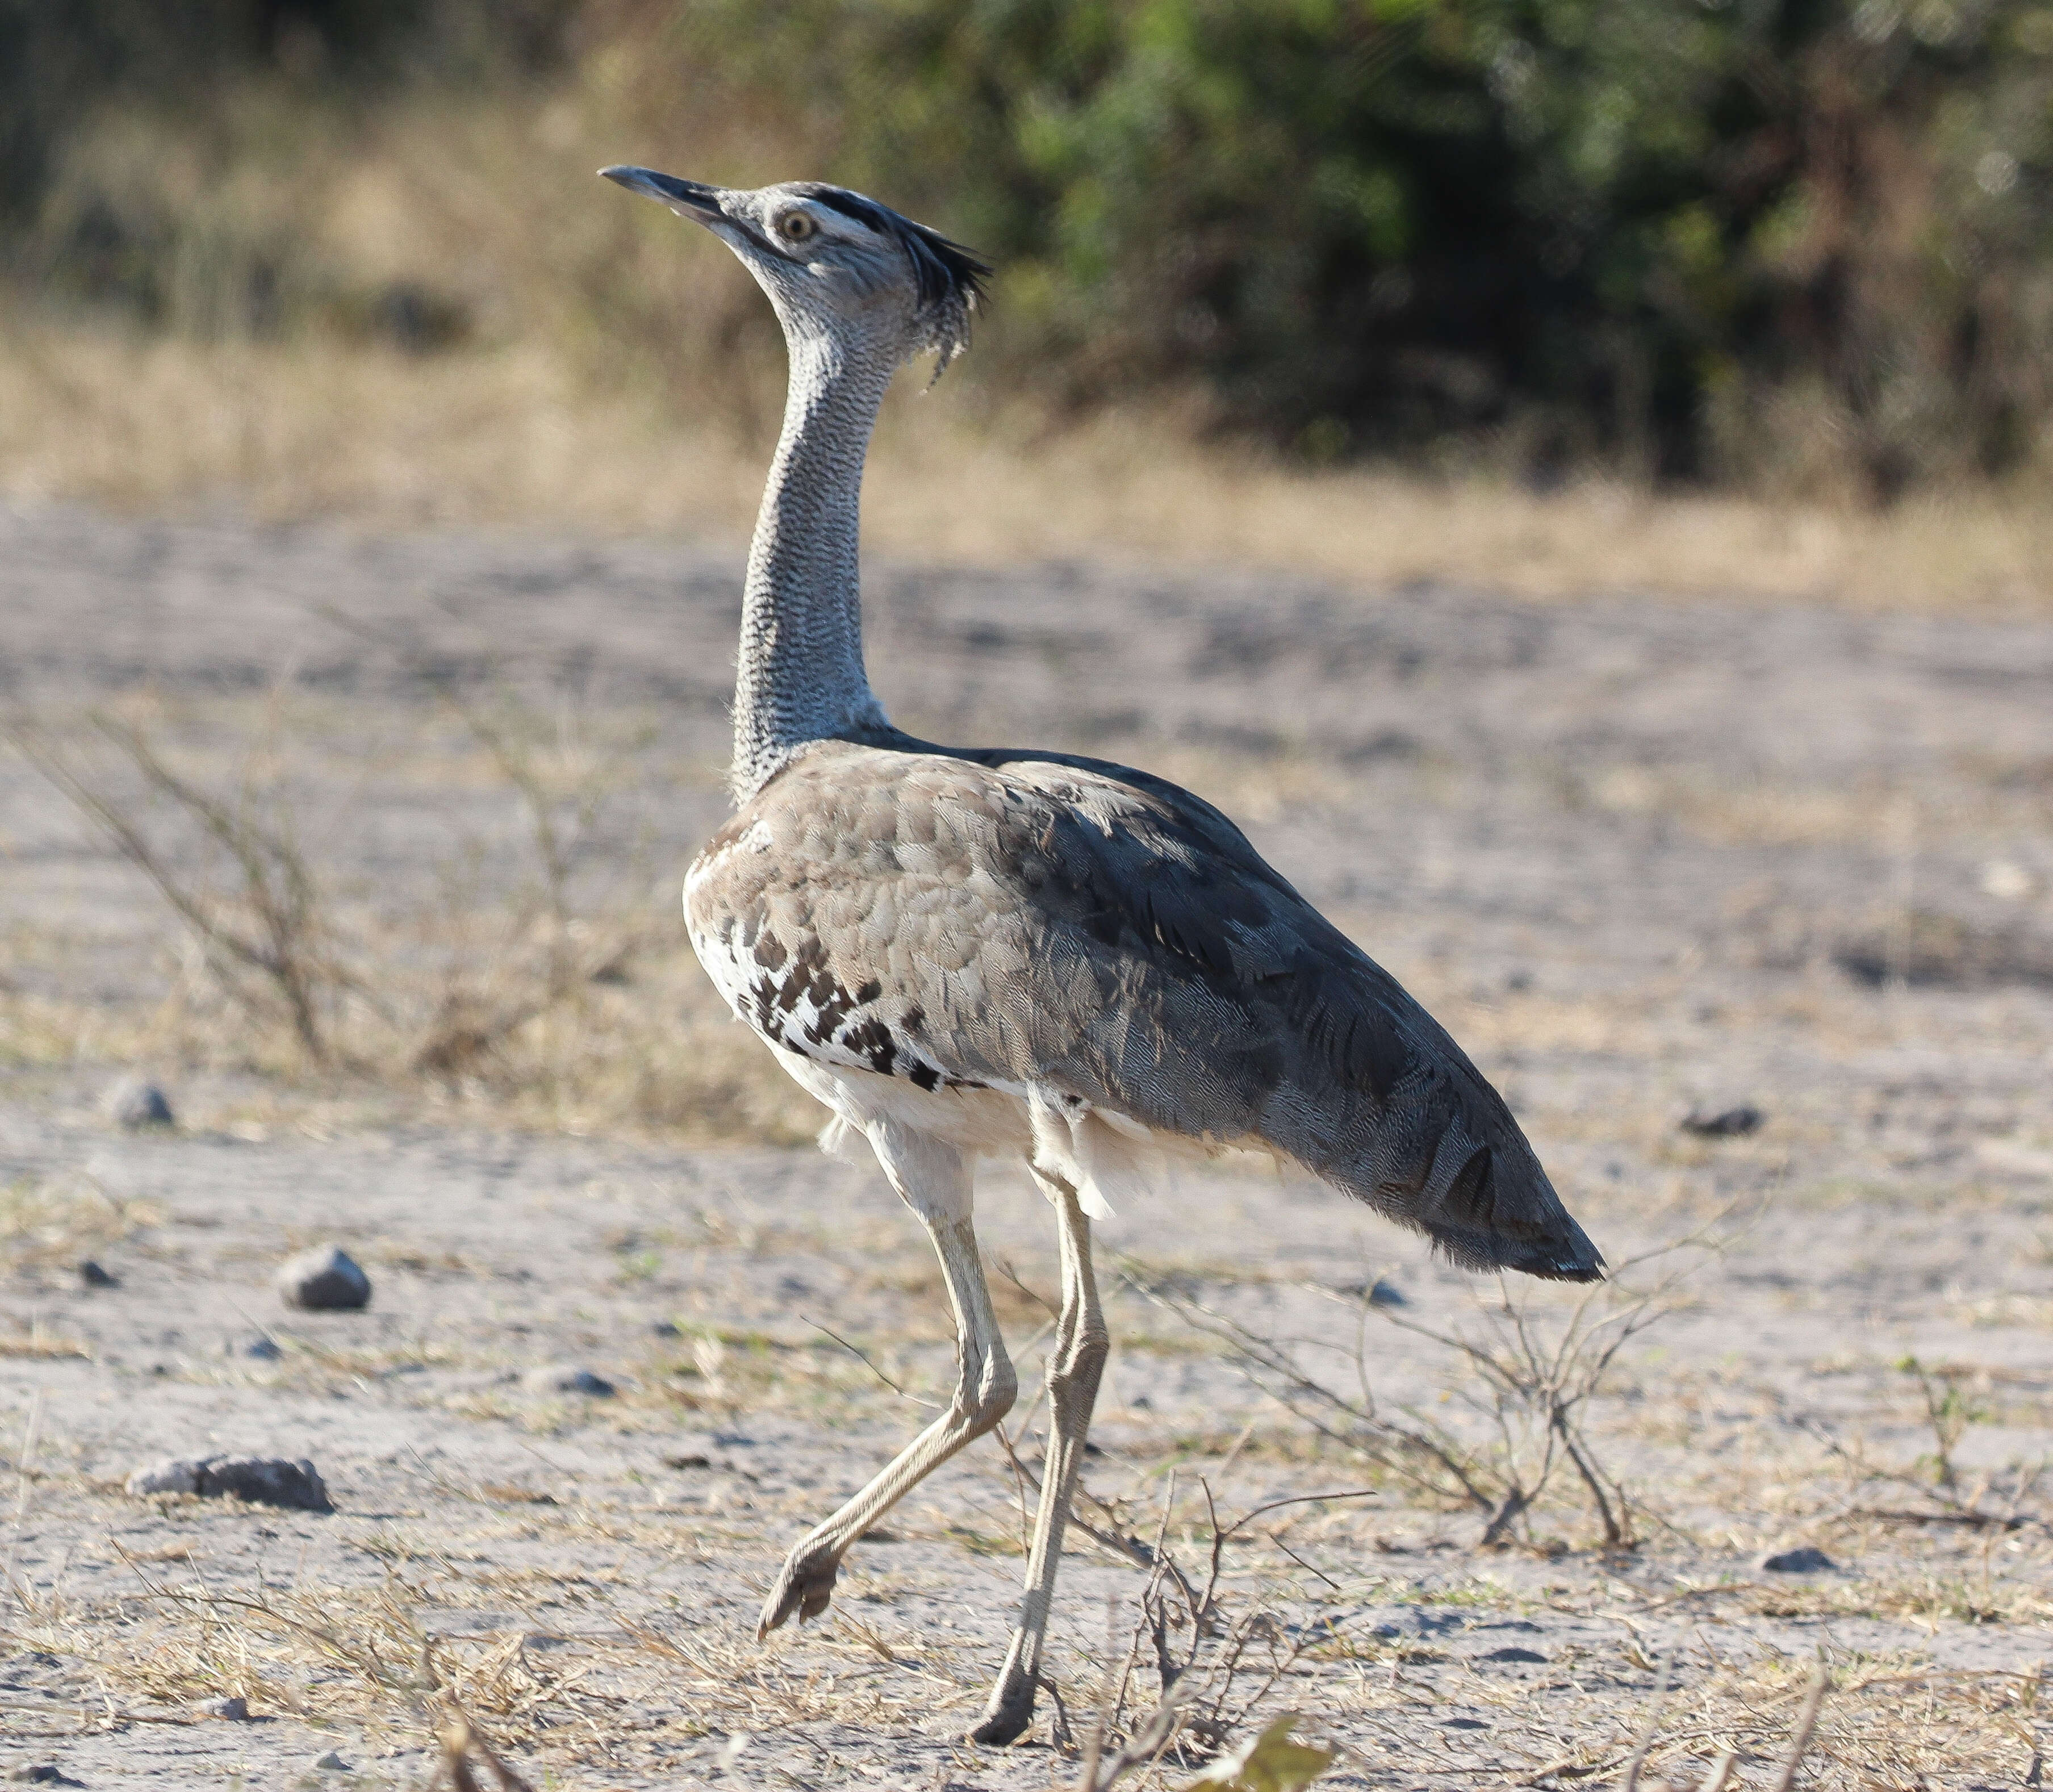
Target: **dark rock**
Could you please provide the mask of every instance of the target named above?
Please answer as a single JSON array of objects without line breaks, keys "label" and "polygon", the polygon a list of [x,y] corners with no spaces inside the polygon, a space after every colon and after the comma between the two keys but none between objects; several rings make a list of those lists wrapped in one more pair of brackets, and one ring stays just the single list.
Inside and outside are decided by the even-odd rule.
[{"label": "dark rock", "polygon": [[558,1365],[533,1369],[523,1377],[523,1385],[533,1392],[576,1394],[595,1398],[612,1397],[617,1390],[612,1382],[588,1370],[579,1366]]},{"label": "dark rock", "polygon": [[1775,1573],[1808,1574],[1833,1571],[1837,1565],[1823,1552],[1815,1547],[1807,1546],[1764,1557],[1760,1566],[1764,1570]]},{"label": "dark rock", "polygon": [[1765,1116],[1760,1108],[1744,1104],[1725,1109],[1694,1108],[1679,1122],[1681,1130],[1702,1138],[1725,1138],[1744,1136],[1753,1133],[1763,1124]]},{"label": "dark rock", "polygon": [[1490,1652],[1479,1657],[1482,1661],[1503,1663],[1543,1664],[1549,1659],[1546,1656],[1533,1650],[1516,1646],[1509,1646]]},{"label": "dark rock", "polygon": [[89,1290],[107,1290],[120,1287],[120,1279],[108,1271],[95,1260],[87,1259],[77,1264],[77,1272],[81,1285]]},{"label": "dark rock", "polygon": [[171,1460],[135,1471],[127,1480],[127,1489],[131,1494],[180,1493],[206,1497],[234,1497],[251,1503],[324,1513],[333,1511],[323,1480],[309,1460],[220,1456]]},{"label": "dark rock", "polygon": [[366,1272],[338,1246],[323,1246],[302,1252],[289,1260],[278,1271],[275,1283],[281,1299],[287,1306],[306,1311],[359,1311],[369,1304],[372,1287]]},{"label": "dark rock", "polygon": [[16,1782],[71,1787],[80,1786],[86,1783],[67,1776],[55,1763],[43,1763],[16,1768],[9,1777]]},{"label": "dark rock", "polygon": [[337,1751],[331,1749],[314,1759],[310,1765],[316,1770],[333,1772],[347,1772],[351,1770],[348,1764]]},{"label": "dark rock", "polygon": [[175,1126],[175,1114],[163,1090],[145,1079],[128,1079],[116,1085],[108,1094],[105,1106],[108,1117],[126,1130],[134,1130]]}]

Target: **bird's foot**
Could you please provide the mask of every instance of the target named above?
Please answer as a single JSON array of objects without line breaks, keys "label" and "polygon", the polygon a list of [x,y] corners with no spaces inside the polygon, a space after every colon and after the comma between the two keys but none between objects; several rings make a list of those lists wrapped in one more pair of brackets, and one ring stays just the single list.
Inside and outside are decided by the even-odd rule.
[{"label": "bird's foot", "polygon": [[1029,1729],[1033,1719],[1038,1682],[1038,1676],[1016,1676],[1008,1672],[994,1690],[981,1721],[968,1732],[969,1739],[987,1747],[1004,1747],[1019,1739]]},{"label": "bird's foot", "polygon": [[815,1546],[803,1542],[788,1555],[763,1606],[756,1634],[759,1641],[795,1615],[802,1623],[827,1609],[838,1570],[838,1559],[818,1553]]}]

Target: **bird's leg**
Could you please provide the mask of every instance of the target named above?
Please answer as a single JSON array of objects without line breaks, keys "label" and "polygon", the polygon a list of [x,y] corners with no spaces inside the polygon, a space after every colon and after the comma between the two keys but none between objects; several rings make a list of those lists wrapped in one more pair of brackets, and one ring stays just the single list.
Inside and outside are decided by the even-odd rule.
[{"label": "bird's leg", "polygon": [[1019,1625],[980,1723],[971,1733],[974,1740],[992,1745],[1008,1744],[1024,1732],[1031,1720],[1039,1676],[1042,1650],[1066,1524],[1109,1345],[1091,1263],[1089,1224],[1073,1187],[1037,1169],[1035,1173],[1058,1210],[1061,1245],[1062,1303],[1046,1373],[1051,1415],[1049,1444],[1042,1468],[1041,1494]]},{"label": "bird's leg", "polygon": [[1017,1381],[995,1318],[971,1218],[968,1168],[953,1149],[893,1130],[872,1129],[873,1143],[893,1185],[928,1226],[940,1261],[958,1330],[958,1378],[950,1408],[849,1501],[799,1542],[788,1555],[762,1609],[756,1632],[759,1640],[795,1615],[803,1621],[826,1609],[840,1560],[851,1545],[914,1485],[970,1442],[994,1428],[1014,1404]]}]

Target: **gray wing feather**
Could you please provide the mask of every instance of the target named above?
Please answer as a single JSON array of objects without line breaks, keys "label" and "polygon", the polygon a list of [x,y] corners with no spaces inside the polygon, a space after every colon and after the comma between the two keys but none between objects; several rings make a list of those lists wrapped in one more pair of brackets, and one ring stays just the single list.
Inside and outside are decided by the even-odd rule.
[{"label": "gray wing feather", "polygon": [[955,1083],[1038,1086],[1197,1141],[1264,1144],[1399,1221],[1427,1232],[1456,1261],[1586,1280],[1603,1260],[1559,1200],[1508,1107],[1443,1028],[1392,978],[1310,907],[1215,808],[1163,780],[1062,754],[916,752],[833,742],[804,756],[778,776],[708,845],[692,898],[693,933],[714,933],[766,969],[762,1001],[788,965],[803,964],[814,985],[845,996],[830,1039],[899,1042],[869,1067]]}]

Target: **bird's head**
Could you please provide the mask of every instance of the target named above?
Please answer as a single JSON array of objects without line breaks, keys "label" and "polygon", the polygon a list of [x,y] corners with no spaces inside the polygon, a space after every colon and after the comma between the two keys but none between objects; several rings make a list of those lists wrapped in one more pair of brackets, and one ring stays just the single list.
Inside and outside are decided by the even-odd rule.
[{"label": "bird's head", "polygon": [[968,343],[970,317],[991,268],[963,247],[860,194],[817,182],[787,183],[753,190],[724,189],[626,165],[600,170],[604,178],[664,203],[680,215],[706,226],[734,251],[768,294],[788,334],[886,336],[901,360],[932,349],[944,367]]}]

